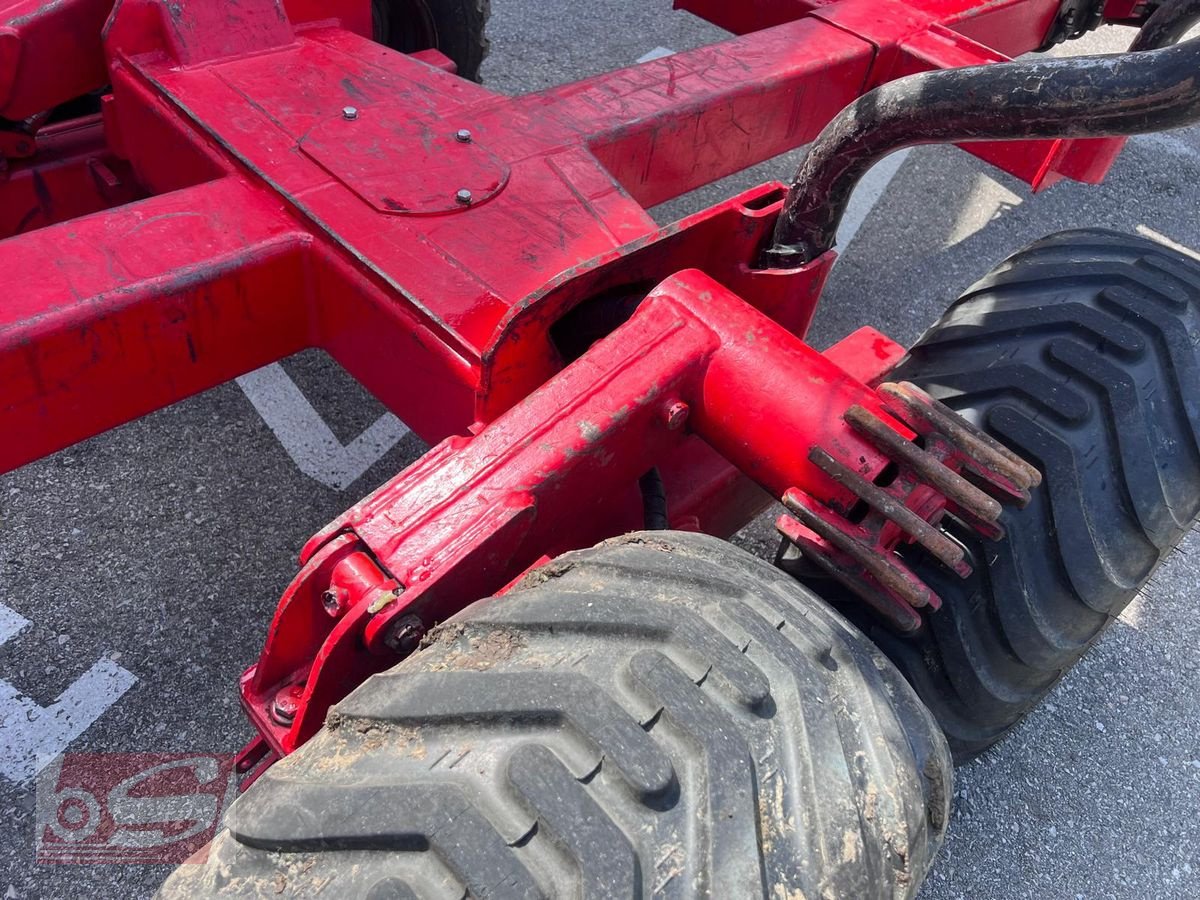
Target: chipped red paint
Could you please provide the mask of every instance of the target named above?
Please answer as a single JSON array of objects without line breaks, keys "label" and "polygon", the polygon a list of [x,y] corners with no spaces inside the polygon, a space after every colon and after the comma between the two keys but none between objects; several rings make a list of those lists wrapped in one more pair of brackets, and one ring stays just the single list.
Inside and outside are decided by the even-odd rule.
[{"label": "chipped red paint", "polygon": [[[288,752],[320,722],[328,705],[405,649],[394,628],[407,615],[428,624],[507,582],[539,559],[639,525],[638,475],[659,468],[676,526],[726,534],[792,488],[846,513],[854,495],[808,459],[814,444],[870,480],[887,461],[840,418],[861,404],[909,438],[872,391],[904,350],[868,328],[820,355],[802,342],[834,255],[792,271],[760,270],[758,260],[778,213],[783,187],[768,183],[663,229],[645,209],[811,140],[839,110],[874,85],[916,70],[1003,61],[1040,44],[1059,0],[680,0],[680,4],[739,33],[727,41],[529,95],[507,98],[458,77],[436,52],[405,56],[370,42],[370,0],[239,0],[235,3],[174,3],[161,0],[0,0],[0,119],[0,252],[0,271],[20,289],[0,299],[0,433],[0,470],[8,470],[306,347],[321,347],[434,446],[430,453],[313,539],[280,606],[260,661],[242,682],[247,710],[276,752]],[[1025,142],[971,150],[1041,187],[1060,177],[1101,178],[1119,146],[1110,142]],[[571,364],[557,332],[568,314],[646,297],[631,319]],[[98,116],[57,124],[45,114],[57,105],[108,84]],[[927,520],[940,513],[938,493],[915,488],[911,505]],[[686,423],[672,429],[669,408],[686,403]],[[902,538],[883,528],[881,547]]]}]

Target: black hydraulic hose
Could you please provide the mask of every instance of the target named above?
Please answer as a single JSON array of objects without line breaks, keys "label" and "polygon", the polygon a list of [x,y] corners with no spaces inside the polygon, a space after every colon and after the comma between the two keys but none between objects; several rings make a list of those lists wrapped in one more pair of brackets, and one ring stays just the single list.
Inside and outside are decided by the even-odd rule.
[{"label": "black hydraulic hose", "polygon": [[[813,142],[790,187],[775,229],[773,245],[765,254],[765,265],[783,268],[801,266],[831,248],[853,188],[875,162],[895,150],[922,144],[1033,138],[1076,138],[1141,134],[1185,126],[1200,120],[1200,37],[1175,46],[1121,54],[1007,63],[923,73],[902,78],[870,91],[838,114]],[[1180,33],[1200,10],[1200,0],[1169,0],[1144,23],[1152,42]]]},{"label": "black hydraulic hose", "polygon": [[1139,52],[1161,48],[1177,43],[1193,25],[1200,21],[1200,0],[1178,0],[1162,5],[1147,19],[1130,47],[1130,52]]}]

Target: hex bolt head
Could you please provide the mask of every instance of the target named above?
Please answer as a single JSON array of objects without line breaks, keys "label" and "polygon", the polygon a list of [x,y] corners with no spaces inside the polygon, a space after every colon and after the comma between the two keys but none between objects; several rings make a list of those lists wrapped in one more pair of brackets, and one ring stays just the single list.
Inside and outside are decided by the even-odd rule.
[{"label": "hex bolt head", "polygon": [[286,686],[279,690],[273,699],[269,712],[272,720],[282,726],[288,726],[294,721],[299,709],[299,702],[303,692],[302,685],[292,685]]},{"label": "hex bolt head", "polygon": [[342,111],[343,118],[347,120],[354,120],[358,118],[359,112],[357,108],[352,106],[345,106]]},{"label": "hex bolt head", "polygon": [[683,426],[689,414],[690,410],[688,404],[682,401],[677,401],[672,403],[666,408],[665,415],[665,423],[670,430],[676,430]]},{"label": "hex bolt head", "polygon": [[463,143],[470,143],[472,140],[472,133],[467,129],[459,129],[455,134],[456,141]]},{"label": "hex bolt head", "polygon": [[455,197],[457,202],[464,205],[468,205],[472,202],[473,196],[471,191],[465,188],[461,188],[456,193]]},{"label": "hex bolt head", "polygon": [[423,622],[416,615],[408,615],[402,617],[392,624],[388,633],[384,640],[385,644],[396,653],[407,654],[417,649],[426,630]]}]

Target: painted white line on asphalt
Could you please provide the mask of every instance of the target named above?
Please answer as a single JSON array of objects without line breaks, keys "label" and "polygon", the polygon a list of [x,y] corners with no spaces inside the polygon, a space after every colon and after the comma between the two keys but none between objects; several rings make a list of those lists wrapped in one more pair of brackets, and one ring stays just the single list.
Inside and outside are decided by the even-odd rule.
[{"label": "painted white line on asphalt", "polygon": [[301,472],[330,488],[341,490],[346,489],[410,431],[400,420],[390,413],[384,414],[348,445],[342,445],[322,418],[281,366],[276,363],[239,377],[237,383]]},{"label": "painted white line on asphalt", "polygon": [[906,149],[889,155],[874,165],[861,180],[852,195],[838,230],[836,247],[843,256],[856,238],[859,231],[875,206],[884,195],[891,182],[909,156],[910,150]]},{"label": "painted white line on asphalt", "polygon": [[1023,198],[994,178],[995,170],[989,168],[976,171],[970,178],[970,187],[958,188],[955,196],[958,212],[948,224],[950,230],[941,243],[942,249],[947,250],[977,235],[992,223],[1023,204]]},{"label": "painted white line on asphalt", "polygon": [[636,61],[639,64],[674,55],[675,51],[669,48],[658,46],[639,57]]},{"label": "painted white line on asphalt", "polygon": [[32,623],[6,606],[0,604],[0,645],[5,643]]},{"label": "painted white line on asphalt", "polygon": [[[0,776],[15,784],[25,783],[63,751],[137,682],[135,676],[108,658],[102,658],[66,689],[52,705],[43,708],[7,681],[0,680]],[[29,621],[0,603],[0,645],[29,625]]]},{"label": "painted white line on asphalt", "polygon": [[1138,233],[1195,259],[1200,260],[1200,252],[1180,243],[1145,225],[1137,225],[1135,229]]}]

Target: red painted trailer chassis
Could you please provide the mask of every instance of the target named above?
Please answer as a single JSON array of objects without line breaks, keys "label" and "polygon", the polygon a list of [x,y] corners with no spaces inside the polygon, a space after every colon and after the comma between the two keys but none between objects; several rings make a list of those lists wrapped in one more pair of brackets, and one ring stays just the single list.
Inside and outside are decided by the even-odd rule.
[{"label": "red painted trailer chassis", "polygon": [[[76,0],[0,4],[0,116],[21,126],[0,131],[0,272],[0,468],[6,471],[305,348],[321,347],[434,447],[424,456],[311,539],[271,626],[261,659],[242,676],[243,704],[262,737],[242,755],[244,769],[293,750],[317,730],[332,702],[416,647],[428,627],[509,583],[545,558],[642,526],[639,476],[656,467],[670,499],[670,526],[728,536],[778,496],[794,513],[779,528],[828,571],[856,587],[894,629],[916,628],[915,608],[940,602],[889,550],[913,539],[962,572],[962,553],[930,527],[947,509],[994,537],[1000,498],[1021,502],[1038,473],[907,386],[882,384],[905,349],[867,327],[821,354],[802,343],[834,254],[788,270],[759,266],[784,195],[783,185],[769,183],[663,229],[645,209],[813,139],[838,111],[873,87],[909,73],[1002,61],[1042,45],[1059,20],[1061,0],[681,0],[681,5],[741,37],[535,94],[505,98],[455,76],[436,52],[406,56],[371,42],[369,2],[248,0],[226,3]],[[970,144],[971,151],[1041,189],[1061,178],[1099,181],[1121,148],[1119,139]],[[571,313],[627,302],[637,311],[580,355],[566,350]],[[48,125],[42,111],[101,87],[101,114]],[[1109,2],[1106,17],[1135,17],[1135,3]]]}]

